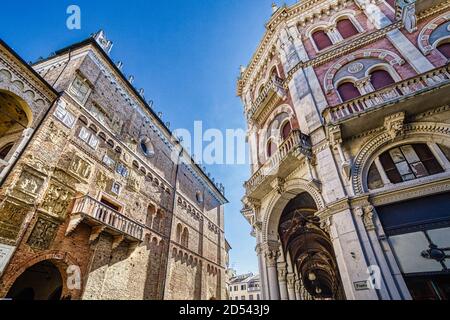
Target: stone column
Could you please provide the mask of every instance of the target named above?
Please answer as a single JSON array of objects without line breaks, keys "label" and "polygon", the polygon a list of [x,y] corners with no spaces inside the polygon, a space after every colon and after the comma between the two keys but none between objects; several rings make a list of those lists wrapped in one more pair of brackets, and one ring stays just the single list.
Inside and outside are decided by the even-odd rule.
[{"label": "stone column", "polygon": [[298,300],[296,296],[295,284],[296,284],[295,274],[293,273],[289,273],[287,276],[287,287],[289,300]]},{"label": "stone column", "polygon": [[269,290],[270,300],[280,300],[280,294],[278,280],[277,262],[280,254],[279,248],[279,244],[280,243],[276,242],[266,244],[264,249],[265,253],[265,258],[267,267],[268,279],[268,286]]},{"label": "stone column", "polygon": [[283,263],[278,263],[277,268],[278,266],[278,277],[280,292],[280,296],[281,300],[289,300],[287,284],[287,278],[286,280],[287,274],[287,265],[284,261]]},{"label": "stone column", "polygon": [[269,292],[268,290],[267,275],[267,271],[263,249],[262,250],[261,244],[258,244],[256,248],[258,259],[260,275],[261,288],[262,300],[269,300],[270,298]]},{"label": "stone column", "polygon": [[299,277],[295,276],[295,300],[303,300],[303,298],[301,292],[302,289],[301,282],[298,278]]},{"label": "stone column", "polygon": [[16,160],[17,160],[29,141],[34,131],[34,129],[30,128],[28,128],[23,131],[20,139],[20,143],[18,145],[13,147],[14,149],[15,147],[14,153],[6,164],[4,162],[2,166],[3,168],[4,169],[0,169],[0,184],[1,184],[11,169]]}]

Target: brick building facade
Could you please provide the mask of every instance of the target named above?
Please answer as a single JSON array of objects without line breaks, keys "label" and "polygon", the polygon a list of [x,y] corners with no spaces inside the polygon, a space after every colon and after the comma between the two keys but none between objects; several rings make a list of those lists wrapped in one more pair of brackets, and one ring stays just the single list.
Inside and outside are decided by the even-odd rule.
[{"label": "brick building facade", "polygon": [[1,105],[0,134],[1,169],[0,211],[0,297],[47,299],[223,299],[226,293],[225,278],[226,260],[223,206],[226,202],[223,186],[213,182],[191,158],[144,98],[144,91],[133,88],[133,78],[124,78],[121,63],[114,64],[108,56],[113,44],[100,32],[88,39],[64,49],[30,67],[2,42],[0,46],[0,101]]},{"label": "brick building facade", "polygon": [[450,217],[448,210],[450,195],[450,112],[449,107],[450,1],[358,0],[303,0],[290,6],[274,7],[265,34],[248,66],[242,67],[238,82],[238,94],[243,102],[248,124],[248,139],[252,160],[251,177],[246,183],[243,213],[253,227],[256,239],[263,294],[266,299],[446,299],[450,298],[448,269],[450,262],[448,258]]}]

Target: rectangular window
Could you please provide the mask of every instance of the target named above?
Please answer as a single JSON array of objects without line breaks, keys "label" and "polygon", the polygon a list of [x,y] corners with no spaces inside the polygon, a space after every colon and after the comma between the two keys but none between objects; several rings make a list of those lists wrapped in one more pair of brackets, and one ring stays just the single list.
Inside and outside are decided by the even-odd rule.
[{"label": "rectangular window", "polygon": [[82,127],[79,133],[79,138],[88,144],[91,148],[96,149],[99,143],[99,139],[97,138],[95,134],[94,134],[88,129],[84,127]]},{"label": "rectangular window", "polygon": [[59,120],[66,126],[71,129],[75,123],[75,116],[70,112],[66,109],[63,103],[58,103],[58,104],[54,113],[54,116]]},{"label": "rectangular window", "polygon": [[246,298],[247,297],[243,296],[241,298],[242,301],[246,300]]},{"label": "rectangular window", "polygon": [[120,195],[121,187],[121,186],[118,182],[114,181],[112,185],[111,192],[115,194],[116,195]]},{"label": "rectangular window", "polygon": [[234,291],[238,291],[238,286],[235,286],[234,289]]},{"label": "rectangular window", "polygon": [[69,92],[80,104],[84,104],[88,95],[90,91],[90,88],[88,84],[84,80],[79,77],[76,77],[71,86]]},{"label": "rectangular window", "polygon": [[105,154],[103,158],[103,163],[110,168],[113,168],[115,164],[115,161],[106,154]]},{"label": "rectangular window", "polygon": [[254,300],[254,299],[253,295],[249,295],[249,300]]},{"label": "rectangular window", "polygon": [[241,290],[246,290],[246,286],[244,285],[242,285],[241,288]]},{"label": "rectangular window", "polygon": [[116,172],[119,174],[123,177],[128,177],[128,170],[126,166],[125,166],[121,163],[120,163],[117,165]]}]

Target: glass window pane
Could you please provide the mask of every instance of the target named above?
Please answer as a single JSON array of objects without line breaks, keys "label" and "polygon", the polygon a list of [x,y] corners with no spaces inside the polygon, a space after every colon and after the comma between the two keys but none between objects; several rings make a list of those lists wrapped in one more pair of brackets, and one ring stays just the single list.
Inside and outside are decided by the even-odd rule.
[{"label": "glass window pane", "polygon": [[442,151],[448,160],[450,161],[450,148],[446,146],[442,145],[438,145],[439,147]]},{"label": "glass window pane", "polygon": [[402,176],[402,177],[404,181],[408,181],[416,179],[415,175],[413,174],[407,174],[409,175]]},{"label": "glass window pane", "polygon": [[439,262],[422,257],[422,252],[428,250],[430,245],[424,233],[422,232],[418,232],[414,233],[406,234],[390,237],[389,239],[396,256],[399,262],[400,267],[403,272],[407,274],[411,273],[434,272],[442,271],[442,267]]},{"label": "glass window pane", "polygon": [[428,172],[423,164],[424,163],[418,162],[411,164],[411,166],[412,170],[417,178],[422,178],[420,177],[428,176]]},{"label": "glass window pane", "polygon": [[401,146],[401,150],[409,163],[413,163],[421,161],[411,145]]},{"label": "glass window pane", "polygon": [[91,135],[91,137],[89,141],[89,145],[93,148],[96,149],[99,143],[99,142],[98,138],[94,135]]},{"label": "glass window pane", "polygon": [[373,190],[375,189],[382,188],[384,185],[381,178],[380,174],[375,164],[376,163],[373,163],[369,170],[368,177],[368,185],[369,189]]},{"label": "glass window pane", "polygon": [[396,162],[396,166],[399,172],[402,176],[405,175],[411,174],[412,173],[410,168],[407,162],[405,161],[397,163]]},{"label": "glass window pane", "polygon": [[[427,231],[427,232],[432,242],[436,245],[441,249],[450,248],[450,228],[444,228],[442,229],[431,230]],[[446,259],[445,263],[448,269],[449,268],[450,270],[450,259]],[[446,254],[450,255],[450,251],[447,251]]]},{"label": "glass window pane", "polygon": [[398,148],[396,148],[391,150],[390,149],[389,153],[394,163],[396,163],[400,162],[405,161],[405,158],[402,153],[400,149]]},{"label": "glass window pane", "polygon": [[87,142],[88,142],[91,134],[90,133],[85,127],[82,127],[79,134],[79,138],[84,141]]}]

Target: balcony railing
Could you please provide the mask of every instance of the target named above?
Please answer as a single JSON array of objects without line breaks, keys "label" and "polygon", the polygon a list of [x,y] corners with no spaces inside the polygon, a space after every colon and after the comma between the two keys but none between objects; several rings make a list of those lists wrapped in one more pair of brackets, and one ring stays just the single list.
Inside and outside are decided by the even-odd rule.
[{"label": "balcony railing", "polygon": [[267,177],[275,175],[279,172],[282,164],[289,155],[293,154],[294,150],[307,157],[311,157],[312,153],[312,147],[309,136],[305,135],[298,130],[294,130],[285,141],[281,144],[276,152],[267,160],[265,164],[260,167],[253,175],[250,180],[246,182],[245,187],[248,193],[250,193],[263,183]]},{"label": "balcony railing", "polygon": [[109,231],[112,235],[122,235],[132,240],[142,241],[143,237],[144,227],[138,223],[125,216],[119,212],[112,209],[100,202],[88,196],[84,196],[75,200],[74,208],[72,212],[72,216],[80,216],[88,220],[95,225],[99,225],[105,227],[105,231]]},{"label": "balcony railing", "polygon": [[425,92],[434,89],[450,82],[449,66],[445,66],[420,75],[394,84],[390,86],[374,92],[367,94],[333,107],[327,108],[324,112],[324,116],[327,122],[335,123],[371,109],[403,99],[421,92]]},{"label": "balcony railing", "polygon": [[252,106],[248,112],[248,117],[251,118],[257,114],[258,114],[263,105],[267,103],[275,94],[280,98],[284,97],[286,94],[285,90],[283,86],[283,80],[277,76],[273,76],[271,80],[265,85],[263,90],[254,102]]}]

